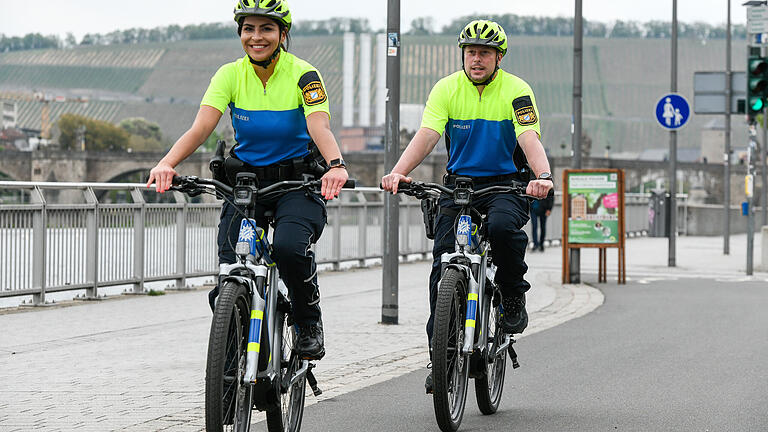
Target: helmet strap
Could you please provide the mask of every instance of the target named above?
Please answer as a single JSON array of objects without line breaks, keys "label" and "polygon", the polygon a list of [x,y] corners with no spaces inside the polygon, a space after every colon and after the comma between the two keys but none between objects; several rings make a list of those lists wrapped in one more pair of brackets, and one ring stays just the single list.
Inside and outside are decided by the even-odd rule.
[{"label": "helmet strap", "polygon": [[271,56],[265,60],[261,61],[257,61],[252,58],[248,56],[251,63],[255,65],[259,66],[265,69],[267,69],[277,57],[279,54],[281,48],[278,44],[278,46]]}]

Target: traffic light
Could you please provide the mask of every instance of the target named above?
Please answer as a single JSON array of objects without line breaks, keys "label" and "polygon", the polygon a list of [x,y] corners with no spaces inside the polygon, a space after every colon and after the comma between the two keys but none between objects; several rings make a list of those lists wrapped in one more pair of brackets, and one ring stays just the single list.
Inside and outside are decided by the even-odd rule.
[{"label": "traffic light", "polygon": [[747,73],[747,112],[751,118],[762,112],[764,107],[768,101],[768,58],[762,57],[752,56],[748,58]]}]

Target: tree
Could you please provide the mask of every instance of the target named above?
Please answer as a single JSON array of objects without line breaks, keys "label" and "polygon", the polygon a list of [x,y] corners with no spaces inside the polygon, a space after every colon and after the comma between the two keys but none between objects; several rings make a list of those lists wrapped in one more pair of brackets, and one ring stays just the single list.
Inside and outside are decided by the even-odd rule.
[{"label": "tree", "polygon": [[81,126],[85,126],[85,150],[97,151],[101,150],[116,151],[124,150],[128,147],[130,135],[126,131],[107,122],[94,119],[74,114],[67,113],[60,117],[57,124],[60,131],[59,144],[62,150],[81,150],[78,140],[78,130]]},{"label": "tree", "polygon": [[411,28],[408,34],[417,35],[431,35],[435,33],[434,28],[434,19],[431,17],[420,17],[412,20],[411,24]]},{"label": "tree", "polygon": [[163,150],[166,148],[159,125],[155,123],[150,122],[143,118],[128,118],[123,120],[119,123],[119,127],[125,131],[130,135],[128,147],[135,151],[154,151]]},{"label": "tree", "polygon": [[219,133],[214,130],[204,143],[199,147],[197,151],[210,152],[210,153],[215,152],[218,140],[222,139],[222,137]]}]

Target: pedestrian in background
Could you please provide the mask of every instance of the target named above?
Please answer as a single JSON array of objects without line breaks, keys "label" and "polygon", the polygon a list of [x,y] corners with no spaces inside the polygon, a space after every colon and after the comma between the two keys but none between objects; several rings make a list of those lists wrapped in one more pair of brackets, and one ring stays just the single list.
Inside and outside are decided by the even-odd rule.
[{"label": "pedestrian in background", "polygon": [[546,220],[548,216],[550,216],[554,203],[554,196],[550,196],[540,200],[533,200],[530,206],[532,229],[532,236],[534,244],[533,251],[538,250],[544,252],[544,247],[543,243],[546,237]]}]

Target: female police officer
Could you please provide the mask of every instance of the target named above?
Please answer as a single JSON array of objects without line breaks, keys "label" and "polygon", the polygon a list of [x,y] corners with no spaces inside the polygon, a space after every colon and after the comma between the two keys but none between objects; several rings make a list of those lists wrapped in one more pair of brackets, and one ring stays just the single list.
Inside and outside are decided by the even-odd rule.
[{"label": "female police officer", "polygon": [[[339,148],[330,130],[328,100],[321,77],[314,67],[285,50],[291,24],[291,16],[286,0],[238,0],[234,11],[241,43],[246,55],[237,61],[223,65],[212,78],[193,125],[173,146],[165,157],[150,171],[148,186],[154,181],[158,192],[168,191],[177,165],[199,147],[213,131],[223,113],[229,106],[236,143],[230,155],[246,171],[256,172],[261,184],[297,178],[298,173],[284,167],[296,167],[295,161],[308,156],[307,145],[312,139],[330,168],[322,177],[321,195],[327,200],[337,196],[348,177]],[[298,348],[306,358],[319,359],[324,355],[323,338],[315,262],[309,246],[319,238],[326,220],[325,203],[321,197],[303,192],[293,192],[259,206],[258,213],[273,209],[276,223],[273,243],[280,273],[290,292],[295,320],[299,327]],[[235,255],[230,245],[236,243],[237,233],[231,226],[239,227],[241,218],[229,204],[225,203],[222,210],[218,239],[219,263],[234,263]],[[260,226],[266,225],[263,217],[256,217]]]}]

